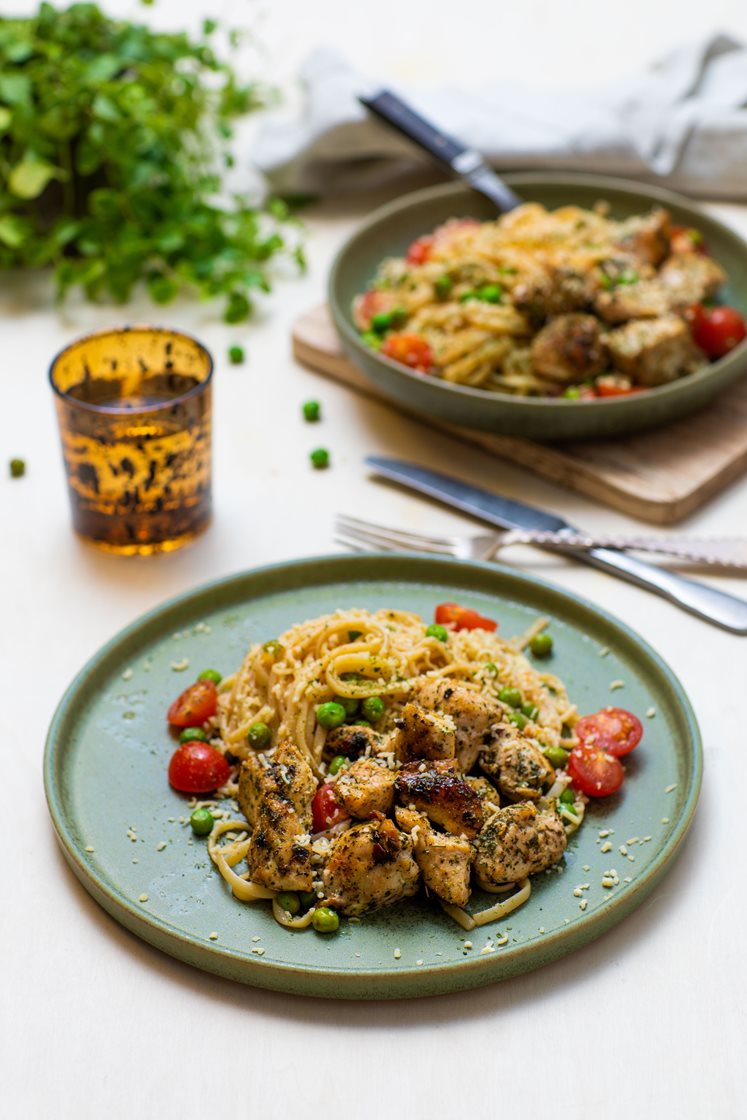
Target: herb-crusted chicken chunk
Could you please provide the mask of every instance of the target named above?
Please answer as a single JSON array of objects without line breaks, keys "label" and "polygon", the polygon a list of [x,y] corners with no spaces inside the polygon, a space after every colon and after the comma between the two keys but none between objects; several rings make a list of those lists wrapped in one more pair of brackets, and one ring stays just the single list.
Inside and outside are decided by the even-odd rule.
[{"label": "herb-crusted chicken chunk", "polygon": [[604,354],[599,321],[593,315],[576,313],[556,317],[544,326],[533,339],[530,350],[532,366],[539,375],[552,381],[565,384],[581,380],[599,372],[604,366]]},{"label": "herb-crusted chicken chunk", "polygon": [[460,769],[465,773],[471,770],[481,749],[492,742],[494,729],[504,716],[502,707],[479,691],[445,677],[433,678],[425,678],[414,687],[413,696],[424,708],[450,716],[455,726],[455,750]]},{"label": "herb-crusted chicken chunk", "polygon": [[425,887],[447,902],[459,906],[465,906],[470,896],[470,867],[474,854],[472,844],[467,840],[434,830],[425,815],[415,811],[398,807],[395,812],[398,825],[412,836],[415,858],[422,875]]},{"label": "herb-crusted chicken chunk", "polygon": [[605,340],[608,351],[615,367],[642,385],[649,387],[668,383],[693,370],[702,362],[702,356],[693,343],[689,328],[683,319],[674,314],[655,319],[645,320],[634,320],[608,333]]},{"label": "herb-crusted chicken chunk", "polygon": [[538,800],[555,781],[555,770],[535,742],[512,725],[504,725],[499,731],[494,744],[483,751],[479,759],[480,768],[495,781],[501,793],[513,801],[528,800]]},{"label": "herb-crusted chicken chunk", "polygon": [[401,805],[425,813],[429,819],[455,835],[463,835],[469,838],[476,836],[483,823],[484,815],[480,799],[463,777],[456,773],[453,759],[427,764],[410,763],[403,767],[396,776],[395,787],[397,797]]},{"label": "herb-crusted chicken chunk", "polygon": [[241,809],[253,829],[247,860],[252,880],[273,890],[310,890],[312,885],[311,854],[309,834],[312,822],[311,805],[317,786],[312,770],[300,750],[289,739],[279,742],[270,761],[263,755],[252,754],[241,765],[238,799]]},{"label": "herb-crusted chicken chunk", "polygon": [[456,727],[451,715],[428,710],[420,704],[410,701],[403,708],[400,716],[397,721],[397,727],[401,733],[398,753],[403,760],[423,759],[433,760],[453,758],[455,754]]},{"label": "herb-crusted chicken chunk", "polygon": [[476,840],[474,869],[478,879],[491,885],[514,883],[552,866],[559,860],[566,848],[566,835],[563,825],[554,809],[540,809],[534,802],[521,802],[498,810],[486,823]]},{"label": "herb-crusted chicken chunk", "polygon": [[420,877],[410,837],[399,831],[392,821],[379,815],[371,820],[354,825],[334,841],[323,875],[323,885],[326,904],[349,916],[358,916],[409,897],[417,891]]},{"label": "herb-crusted chicken chunk", "polygon": [[338,802],[351,816],[361,819],[370,818],[374,812],[388,814],[393,806],[395,775],[386,765],[371,758],[360,758],[349,767],[341,771],[335,785],[335,795]]}]

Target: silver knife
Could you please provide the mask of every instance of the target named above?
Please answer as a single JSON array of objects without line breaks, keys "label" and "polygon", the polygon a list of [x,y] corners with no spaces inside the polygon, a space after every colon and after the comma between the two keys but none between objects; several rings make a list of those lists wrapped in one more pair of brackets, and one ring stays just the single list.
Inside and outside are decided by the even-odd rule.
[{"label": "silver knife", "polygon": [[[369,456],[364,460],[375,474],[433,498],[497,527],[557,531],[576,531],[575,527],[564,519],[529,505],[505,498],[446,475],[403,461],[387,457]],[[575,559],[606,571],[655,592],[698,617],[736,634],[747,635],[747,601],[636,558],[625,552],[601,548],[573,552]]]}]

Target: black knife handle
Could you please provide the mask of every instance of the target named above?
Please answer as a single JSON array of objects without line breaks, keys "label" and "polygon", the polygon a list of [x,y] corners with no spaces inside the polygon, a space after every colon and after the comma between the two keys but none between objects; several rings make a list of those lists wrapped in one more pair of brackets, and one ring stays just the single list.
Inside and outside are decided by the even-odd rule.
[{"label": "black knife handle", "polygon": [[464,145],[440,131],[396,95],[387,90],[383,90],[370,97],[361,95],[358,100],[372,112],[422,148],[450,170],[457,170],[454,166],[454,161],[469,151]]}]

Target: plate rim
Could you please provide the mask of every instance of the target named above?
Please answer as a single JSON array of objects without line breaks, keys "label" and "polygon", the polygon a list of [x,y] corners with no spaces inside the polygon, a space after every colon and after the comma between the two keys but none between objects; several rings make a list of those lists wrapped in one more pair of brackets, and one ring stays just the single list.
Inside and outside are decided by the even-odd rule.
[{"label": "plate rim", "polygon": [[[329,553],[268,564],[209,580],[158,603],[120,629],[85,661],[65,690],[54,711],[45,741],[43,772],[45,796],[58,843],[69,866],[87,893],[123,927],[143,940],[180,961],[240,983],[278,991],[325,998],[364,999],[412,998],[461,991],[497,982],[537,968],[578,950],[623,920],[641,904],[678,855],[692,823],[702,783],[703,747],[698,720],[682,683],[661,655],[628,625],[602,607],[541,577],[496,562],[468,561],[417,552],[353,554]],[[140,909],[85,859],[66,814],[62,786],[66,742],[61,738],[69,720],[75,720],[74,705],[93,673],[101,672],[120,647],[175,610],[237,586],[247,580],[264,580],[317,568],[320,576],[304,586],[313,587],[342,581],[424,583],[422,575],[408,578],[407,569],[412,562],[426,563],[447,573],[476,571],[548,594],[566,608],[583,610],[621,636],[651,661],[676,702],[677,713],[687,728],[689,771],[686,795],[674,828],[652,863],[635,883],[635,889],[610,899],[582,921],[524,944],[504,974],[494,967],[506,954],[459,960],[459,984],[447,982],[454,973],[455,961],[403,969],[301,965],[242,957],[216,943],[199,941],[166,919],[153,917]],[[371,564],[400,566],[384,576],[376,571],[335,577],[335,568],[368,568]],[[297,588],[292,582],[264,590],[258,598]],[[503,589],[499,594],[520,603],[525,601]],[[340,986],[333,996],[324,988],[331,983]],[[383,991],[371,991],[372,979],[381,983]],[[292,978],[301,984],[289,986]]]}]

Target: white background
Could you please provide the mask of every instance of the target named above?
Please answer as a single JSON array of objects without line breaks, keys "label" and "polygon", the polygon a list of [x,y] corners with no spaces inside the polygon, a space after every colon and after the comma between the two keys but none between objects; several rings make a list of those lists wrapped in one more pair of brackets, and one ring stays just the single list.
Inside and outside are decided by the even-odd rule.
[{"label": "white background", "polygon": [[[309,275],[282,283],[252,327],[226,328],[211,307],[182,304],[157,317],[198,334],[215,353],[215,524],[197,545],[176,555],[143,563],[102,556],[70,532],[54,415],[45,376],[50,357],[66,342],[89,329],[122,321],[121,310],[73,305],[58,313],[44,281],[2,286],[2,406],[0,420],[3,695],[0,708],[3,765],[1,955],[6,973],[0,1003],[0,1099],[9,1114],[32,1118],[286,1116],[494,1116],[735,1118],[744,1114],[745,897],[742,841],[747,765],[744,719],[747,642],[700,623],[646,593],[574,564],[525,550],[506,558],[616,612],[659,650],[683,681],[702,723],[707,773],[697,819],[679,862],[644,907],[596,944],[538,972],[473,993],[398,1004],[350,1004],[305,1000],[244,988],[185,967],[132,938],[97,908],[68,871],[55,845],[40,783],[44,736],[55,705],[76,669],[116,630],[166,597],[244,567],[332,550],[333,513],[353,510],[383,521],[438,531],[470,523],[367,480],[361,457],[372,451],[407,456],[560,512],[590,529],[628,530],[640,525],[375,406],[293,364],[288,335],[295,316],[321,300],[330,256],[377,199],[327,204],[308,214]],[[110,1],[107,9],[173,26],[209,14],[256,27],[263,73],[285,85],[305,53],[320,42],[335,45],[370,72],[424,84],[503,75],[555,85],[623,74],[694,33],[719,27],[747,37],[744,3],[677,4],[630,1],[618,9],[597,3],[408,1],[214,4],[165,0],[152,10]],[[733,486],[681,529],[705,534],[747,532],[747,483]],[[299,403],[312,395],[324,402],[324,428],[311,430],[299,418]],[[306,453],[320,441],[332,450],[330,471],[310,472]],[[233,341],[247,346],[248,364],[230,368],[224,354]],[[28,460],[27,478],[10,482],[5,464],[12,455]],[[747,209],[713,208],[747,234]],[[145,302],[127,310],[127,319],[155,317]],[[720,578],[717,583],[747,596],[745,580]]]}]

